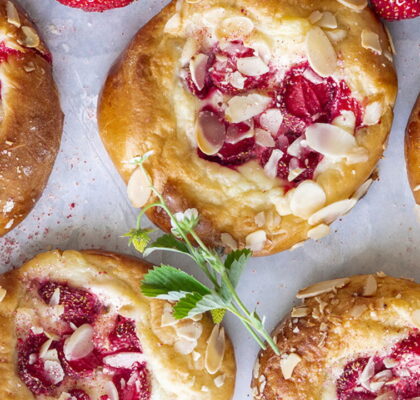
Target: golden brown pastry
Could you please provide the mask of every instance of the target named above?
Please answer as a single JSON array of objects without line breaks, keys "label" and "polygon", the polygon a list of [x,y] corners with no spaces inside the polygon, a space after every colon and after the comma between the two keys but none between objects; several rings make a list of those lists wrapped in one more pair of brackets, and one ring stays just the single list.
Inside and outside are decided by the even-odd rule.
[{"label": "golden brown pastry", "polygon": [[22,11],[17,9],[11,1],[0,0],[0,31],[2,38],[0,44],[0,83],[1,87],[0,106],[0,237],[6,233],[22,221],[31,210],[40,196],[46,184],[59,148],[63,119],[58,96],[52,73],[51,56],[35,29],[34,25]]},{"label": "golden brown pastry", "polygon": [[235,361],[232,347],[222,328],[213,325],[209,317],[174,321],[171,304],[163,301],[146,299],[140,292],[140,281],[150,266],[145,262],[124,256],[98,251],[51,251],[37,256],[22,267],[1,277],[0,329],[0,399],[5,400],[185,400],[228,400],[232,398],[235,378]]},{"label": "golden brown pastry", "polygon": [[299,292],[297,297],[304,300],[302,305],[295,307],[289,315],[275,330],[273,334],[281,352],[279,357],[270,350],[264,351],[258,357],[253,376],[254,400],[412,400],[420,397],[420,285],[410,280],[392,278],[379,273],[375,275],[364,275],[318,283]]},{"label": "golden brown pastry", "polygon": [[[99,103],[99,126],[104,143],[117,168],[127,183],[133,205],[140,206],[152,200],[146,176],[126,161],[150,151],[154,153],[144,165],[150,178],[174,211],[196,208],[202,217],[199,233],[210,244],[229,248],[248,247],[257,255],[267,255],[286,249],[309,238],[318,239],[329,233],[329,224],[352,208],[370,184],[369,178],[383,152],[391,126],[397,85],[389,41],[383,26],[367,6],[367,1],[345,0],[300,1],[292,0],[239,1],[207,0],[203,1],[174,1],[140,31],[109,74]],[[171,229],[168,219],[159,208],[147,212],[152,221],[165,230]]]},{"label": "golden brown pastry", "polygon": [[420,94],[413,108],[413,109],[407,125],[405,140],[405,152],[409,182],[415,198],[416,203],[420,205]]}]

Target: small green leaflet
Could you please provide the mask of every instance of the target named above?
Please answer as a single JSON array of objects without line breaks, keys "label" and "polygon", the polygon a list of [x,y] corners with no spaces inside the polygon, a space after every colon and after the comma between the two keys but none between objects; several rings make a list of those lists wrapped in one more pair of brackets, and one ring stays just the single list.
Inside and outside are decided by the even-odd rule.
[{"label": "small green leaflet", "polygon": [[186,245],[182,241],[178,240],[173,236],[168,234],[166,234],[160,237],[147,248],[144,252],[144,256],[146,257],[155,251],[160,250],[165,250],[185,254],[191,256]]},{"label": "small green leaflet", "polygon": [[216,309],[222,309],[226,307],[226,305],[220,297],[216,294],[212,294],[202,295],[196,292],[190,293],[178,301],[174,308],[174,312],[173,314],[176,319],[181,319],[189,317],[193,317],[198,314],[199,314]]},{"label": "small green leaflet", "polygon": [[147,297],[153,297],[165,300],[176,301],[184,297],[189,293],[196,293],[201,296],[211,294],[211,291],[204,285],[192,276],[180,270],[168,265],[162,265],[153,269],[153,270],[146,274],[142,282],[141,291]]}]

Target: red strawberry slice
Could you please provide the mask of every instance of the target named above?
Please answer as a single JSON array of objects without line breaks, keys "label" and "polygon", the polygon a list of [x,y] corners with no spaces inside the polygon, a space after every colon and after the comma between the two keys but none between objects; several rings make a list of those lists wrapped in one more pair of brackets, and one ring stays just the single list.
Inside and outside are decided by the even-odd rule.
[{"label": "red strawberry slice", "polygon": [[65,5],[70,7],[77,8],[90,12],[102,12],[111,9],[124,7],[132,3],[135,0],[57,0],[61,3]]},{"label": "red strawberry slice", "polygon": [[384,19],[392,21],[393,20],[400,20],[414,18],[420,16],[420,0],[371,0],[372,6],[377,14]]},{"label": "red strawberry slice", "polygon": [[136,333],[135,323],[134,320],[126,318],[118,314],[113,331],[110,333],[109,338],[111,345],[111,350],[115,352],[119,351],[134,352],[142,352],[139,340]]}]

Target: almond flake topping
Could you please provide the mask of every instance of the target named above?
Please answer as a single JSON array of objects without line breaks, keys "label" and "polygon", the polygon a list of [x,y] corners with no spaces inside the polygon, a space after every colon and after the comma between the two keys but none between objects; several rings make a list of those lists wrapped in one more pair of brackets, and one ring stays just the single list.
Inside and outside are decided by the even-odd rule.
[{"label": "almond flake topping", "polygon": [[317,296],[321,294],[328,293],[337,289],[343,288],[345,286],[350,282],[350,278],[341,278],[339,279],[331,280],[317,283],[301,290],[300,290],[296,296],[298,298],[303,299]]},{"label": "almond flake topping", "polygon": [[222,375],[220,375],[214,379],[214,382],[215,386],[219,388],[223,386],[225,382],[226,378],[226,375],[224,374]]},{"label": "almond flake topping", "polygon": [[373,102],[368,104],[365,109],[364,114],[363,121],[363,125],[372,126],[370,125],[375,125],[379,122],[381,117],[382,117],[383,111],[383,107],[381,102],[379,101],[375,101]]},{"label": "almond flake topping", "polygon": [[23,31],[24,37],[22,40],[18,40],[18,43],[26,47],[31,48],[35,48],[39,46],[40,44],[40,39],[38,35],[35,30],[31,27],[27,26],[22,26],[21,30]]},{"label": "almond flake topping", "polygon": [[272,134],[276,135],[278,132],[283,121],[283,116],[280,110],[276,109],[272,108],[274,109],[269,109],[264,112],[260,117],[260,123],[262,127],[263,128]]},{"label": "almond flake topping", "polygon": [[323,13],[318,10],[314,11],[313,11],[309,17],[309,22],[310,20],[311,24],[315,24],[322,18],[323,14]]},{"label": "almond flake topping", "polygon": [[222,233],[221,236],[221,243],[232,250],[236,250],[238,249],[238,245],[237,241],[233,238],[233,236],[228,233]]},{"label": "almond flake topping", "polygon": [[299,363],[300,363],[302,359],[298,354],[294,353],[289,353],[291,354],[286,354],[284,358],[283,356],[280,361],[280,366],[284,379],[288,380],[292,377],[294,370]]},{"label": "almond flake topping", "polygon": [[323,238],[329,234],[330,232],[330,228],[328,225],[324,224],[321,224],[313,228],[308,231],[308,238],[312,239],[313,240],[318,240]]},{"label": "almond flake topping", "polygon": [[367,181],[363,183],[355,193],[353,196],[354,199],[359,200],[366,194],[373,182],[373,179],[368,179]]},{"label": "almond flake topping", "polygon": [[128,198],[134,208],[141,208],[146,204],[150,197],[152,193],[150,178],[146,172],[142,168],[138,167],[132,174],[128,182],[127,189]]},{"label": "almond flake topping", "polygon": [[283,156],[284,153],[280,150],[278,149],[274,149],[271,154],[269,159],[265,165],[264,167],[264,171],[267,176],[271,178],[275,178],[277,175],[278,166],[279,162]]},{"label": "almond flake topping", "polygon": [[105,386],[105,389],[107,394],[109,398],[109,400],[119,400],[119,396],[118,391],[115,385],[112,381],[108,381]]},{"label": "almond flake topping", "polygon": [[21,25],[19,14],[16,8],[12,2],[8,0],[6,8],[7,12],[7,19],[9,23],[19,28]]},{"label": "almond flake topping", "polygon": [[310,308],[308,307],[303,306],[299,307],[295,307],[292,309],[291,316],[293,318],[299,318],[307,316],[310,314]]},{"label": "almond flake topping", "polygon": [[199,148],[204,154],[208,155],[212,155],[216,154],[222,147],[225,141],[226,137],[226,128],[223,122],[221,122],[217,115],[210,111],[203,111],[199,113],[196,128],[196,136],[197,144]]},{"label": "almond flake topping", "polygon": [[357,304],[350,309],[349,313],[351,317],[355,318],[359,318],[368,308],[366,304]]},{"label": "almond flake topping", "polygon": [[246,236],[246,247],[255,252],[263,250],[264,247],[267,239],[265,230],[258,230]]},{"label": "almond flake topping", "polygon": [[246,57],[238,59],[237,64],[238,71],[244,75],[254,77],[263,75],[269,72],[269,68],[260,57],[252,56],[254,57]]},{"label": "almond flake topping", "polygon": [[183,323],[177,325],[176,330],[178,336],[184,339],[194,341],[199,339],[200,338],[203,331],[203,327],[201,323],[192,321],[183,321]]},{"label": "almond flake topping", "polygon": [[187,340],[188,339],[179,338],[181,339],[177,340],[174,346],[175,351],[180,354],[185,355],[191,354],[197,346],[197,341]]},{"label": "almond flake topping", "polygon": [[343,29],[336,29],[332,30],[329,30],[325,31],[329,39],[335,43],[337,43],[343,40],[347,37],[347,31]]},{"label": "almond flake topping", "polygon": [[190,62],[189,69],[190,67],[191,78],[197,89],[201,91],[204,88],[207,69],[207,65],[209,58],[209,56],[200,53],[200,54],[193,56]]},{"label": "almond flake topping", "polygon": [[213,329],[208,341],[205,356],[205,367],[208,372],[213,375],[219,371],[222,366],[223,361],[225,353],[226,343],[225,333],[224,328],[217,324],[216,324]]},{"label": "almond flake topping", "polygon": [[309,63],[314,71],[323,77],[331,76],[335,71],[337,67],[337,55],[329,39],[320,27],[313,27],[308,33],[306,37],[306,51]]},{"label": "almond flake topping", "polygon": [[335,16],[335,15],[328,11],[327,11],[322,14],[322,15],[320,19],[315,23],[322,28],[330,29],[334,29],[337,28],[337,20]]},{"label": "almond flake topping", "polygon": [[50,299],[49,304],[51,307],[55,307],[55,306],[59,305],[60,301],[60,289],[58,286],[54,291]]},{"label": "almond flake topping", "polygon": [[6,296],[7,292],[6,289],[5,289],[0,286],[0,302],[2,302]]},{"label": "almond flake topping", "polygon": [[361,39],[362,47],[366,49],[371,50],[379,55],[382,54],[382,49],[380,41],[379,36],[378,34],[371,31],[365,30],[363,30],[361,34]]},{"label": "almond flake topping", "polygon": [[376,279],[373,275],[369,275],[366,280],[363,288],[362,295],[366,297],[370,297],[375,295],[378,287]]},{"label": "almond flake topping", "polygon": [[354,11],[359,12],[366,8],[368,4],[367,0],[336,0],[340,3],[353,10]]},{"label": "almond flake topping", "polygon": [[221,24],[221,30],[224,36],[230,39],[238,39],[243,38],[251,34],[254,29],[254,24],[249,18],[241,16],[234,16],[236,17],[231,17],[224,20]]},{"label": "almond flake topping", "polygon": [[122,352],[114,354],[104,357],[103,361],[105,364],[114,368],[127,368],[127,369],[131,368],[134,363],[142,363],[146,361],[144,354],[137,352]]},{"label": "almond flake topping", "polygon": [[326,199],[326,195],[323,189],[319,184],[315,182],[310,180],[306,180],[301,183],[291,194],[290,205],[291,212],[295,215],[304,219],[306,219],[319,209],[324,206]]},{"label": "almond flake topping", "polygon": [[255,136],[256,144],[266,147],[273,147],[275,146],[275,142],[270,132],[260,128],[256,128],[255,131]]},{"label": "almond flake topping", "polygon": [[348,200],[343,200],[335,202],[319,210],[309,217],[308,222],[311,225],[317,225],[321,223],[330,224],[340,217],[347,213],[356,205],[357,201],[356,199],[346,199]]},{"label": "almond flake topping", "polygon": [[65,340],[64,347],[64,354],[67,360],[71,361],[83,358],[92,352],[94,348],[93,341],[93,330],[92,326],[88,324],[84,324],[79,327],[70,337]]},{"label": "almond flake topping", "polygon": [[189,37],[186,41],[184,46],[182,52],[180,59],[181,63],[183,66],[188,64],[194,55],[198,52],[199,48],[198,44],[195,38],[191,37]]},{"label": "almond flake topping", "polygon": [[46,360],[44,363],[44,369],[48,377],[53,384],[56,385],[63,381],[65,374],[63,369],[59,361],[50,360]]},{"label": "almond flake topping", "polygon": [[254,117],[262,113],[268,106],[272,100],[270,97],[257,94],[252,94],[240,96],[236,96],[229,100],[227,109],[225,114],[228,121],[233,123],[237,123],[245,121]]}]

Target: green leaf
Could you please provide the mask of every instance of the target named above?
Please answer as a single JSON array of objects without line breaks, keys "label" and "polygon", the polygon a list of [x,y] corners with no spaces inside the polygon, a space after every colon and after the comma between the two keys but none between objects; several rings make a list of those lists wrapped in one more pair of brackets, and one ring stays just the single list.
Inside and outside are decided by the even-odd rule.
[{"label": "green leaf", "polygon": [[230,253],[227,257],[224,263],[229,277],[231,282],[236,289],[237,284],[238,285],[240,277],[245,267],[248,260],[252,254],[251,250],[247,249],[243,249],[241,250],[237,250]]},{"label": "green leaf", "polygon": [[141,290],[144,295],[148,297],[156,297],[160,299],[171,300],[178,300],[183,297],[188,293],[195,292],[202,296],[212,293],[209,288],[208,288],[192,276],[180,270],[168,265],[161,265],[146,274],[142,282]]},{"label": "green leaf", "polygon": [[144,256],[148,256],[155,251],[160,250],[165,250],[190,255],[187,245],[171,235],[167,234],[160,237],[147,248],[144,252]]},{"label": "green leaf", "polygon": [[135,249],[141,253],[143,253],[151,240],[150,233],[154,232],[154,229],[132,229],[131,231],[126,234],[122,236],[124,237],[128,237],[129,239],[129,245],[133,245]]},{"label": "green leaf", "polygon": [[178,301],[178,302],[174,307],[174,312],[173,314],[176,319],[183,319],[189,317],[193,317],[198,314],[213,310],[220,309],[224,309],[226,306],[225,302],[217,295],[212,293],[203,296],[199,293],[195,292],[194,293],[190,293]]}]

